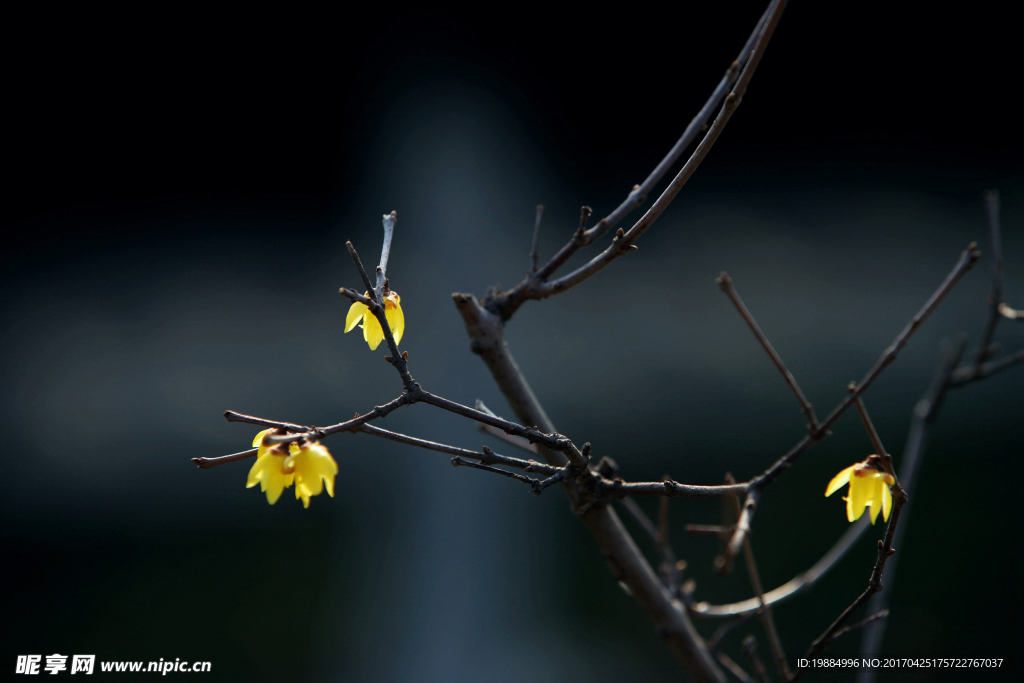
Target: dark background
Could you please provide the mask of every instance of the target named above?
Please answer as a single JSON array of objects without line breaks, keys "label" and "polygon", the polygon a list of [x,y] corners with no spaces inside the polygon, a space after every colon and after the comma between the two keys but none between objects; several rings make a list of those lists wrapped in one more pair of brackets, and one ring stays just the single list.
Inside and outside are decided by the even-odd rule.
[{"label": "dark background", "polygon": [[[0,341],[0,414],[9,431],[2,484],[5,664],[20,654],[96,654],[99,660],[209,660],[216,680],[677,680],[677,669],[639,608],[619,590],[592,542],[553,489],[536,500],[521,484],[449,465],[447,457],[351,434],[327,441],[341,469],[337,498],[316,497],[307,511],[287,493],[274,507],[244,485],[248,462],[199,472],[188,460],[246,449],[255,429],[222,421],[224,408],[306,424],[330,424],[398,395],[395,373],[355,335],[342,335],[346,303],[335,291],[359,282],[342,245],[350,239],[375,263],[382,213],[400,216],[388,274],[405,307],[412,372],[428,389],[468,404],[477,398],[511,416],[483,366],[471,353],[448,293],[514,285],[525,273],[535,203],[548,205],[541,251],[548,256],[570,235],[582,203],[604,216],[649,172],[697,111],[743,43],[764,6],[744,3],[539,12],[456,7],[335,14],[173,11],[9,15],[5,91],[5,232]],[[911,409],[928,382],[943,339],[984,325],[990,266],[982,191],[1002,191],[1007,297],[1024,306],[1024,157],[1014,102],[1021,65],[1002,4],[981,2],[950,11],[925,3],[859,5],[841,12],[819,3],[790,4],[741,107],[696,175],[631,256],[570,293],[524,306],[507,330],[510,347],[560,431],[618,460],[626,478],[711,483],[755,475],[799,439],[803,422],[785,385],[713,281],[723,268],[823,415],[866,370],[938,284],[970,239],[986,254],[866,397],[884,441],[899,461]],[[921,474],[899,567],[884,650],[897,655],[1000,657],[1019,668],[1020,410],[1023,385],[1019,369],[954,393],[944,410]],[[841,500],[820,496],[830,476],[871,452],[856,416],[849,415],[765,496],[753,537],[764,583],[774,588],[813,563],[847,527]],[[878,527],[817,588],[776,610],[783,643],[795,658],[866,585]],[[673,501],[673,537],[703,600],[730,601],[751,596],[744,574],[718,579],[709,568],[716,543],[681,534],[684,523],[718,520],[714,501]],[[471,425],[419,405],[389,416],[382,426],[475,449],[483,440]],[[1004,324],[998,337],[1008,351],[1024,343],[1021,325]],[[856,654],[860,637],[850,635],[830,652]],[[739,660],[737,643],[753,624],[732,635],[726,650]]]}]

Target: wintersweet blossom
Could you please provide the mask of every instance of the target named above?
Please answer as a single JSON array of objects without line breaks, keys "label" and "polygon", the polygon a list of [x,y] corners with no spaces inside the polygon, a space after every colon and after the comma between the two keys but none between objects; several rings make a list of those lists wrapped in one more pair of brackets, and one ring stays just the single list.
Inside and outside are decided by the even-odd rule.
[{"label": "wintersweet blossom", "polygon": [[332,498],[334,494],[334,477],[338,471],[337,465],[327,448],[318,442],[313,442],[293,450],[290,456],[285,459],[284,470],[294,473],[294,478],[296,499],[302,498],[304,507],[308,508],[311,496],[319,495],[325,488]]},{"label": "wintersweet blossom", "polygon": [[319,495],[325,487],[329,495],[333,497],[334,476],[338,473],[337,465],[327,448],[318,442],[303,441],[299,443],[276,444],[264,445],[264,437],[273,431],[269,429],[257,434],[253,441],[253,446],[259,446],[256,462],[249,471],[246,487],[250,488],[259,483],[271,506],[276,502],[285,488],[296,485],[296,498],[303,500],[304,507],[308,508],[311,496]]},{"label": "wintersweet blossom", "polygon": [[[360,302],[354,302],[349,309],[346,320],[345,333],[349,332],[359,323],[363,330],[364,339],[372,350],[376,349],[384,338],[382,327],[367,305]],[[405,321],[398,294],[391,290],[385,299],[385,315],[395,340],[396,344],[400,342],[404,332]],[[364,294],[368,297],[369,293]]]},{"label": "wintersweet blossom", "polygon": [[848,521],[852,522],[860,518],[866,508],[871,507],[871,523],[874,524],[880,510],[884,520],[887,521],[892,507],[892,495],[889,487],[895,483],[893,476],[877,468],[878,455],[871,455],[864,461],[848,467],[839,472],[828,484],[825,495],[829,496],[844,485],[849,484],[848,494],[844,499],[847,503],[847,513]]}]

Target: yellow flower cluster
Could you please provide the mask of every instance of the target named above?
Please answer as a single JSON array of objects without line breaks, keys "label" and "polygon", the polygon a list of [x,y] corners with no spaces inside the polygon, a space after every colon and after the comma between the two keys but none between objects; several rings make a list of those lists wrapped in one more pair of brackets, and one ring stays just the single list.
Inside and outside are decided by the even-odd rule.
[{"label": "yellow flower cluster", "polygon": [[892,507],[892,495],[889,487],[895,483],[893,476],[878,469],[875,464],[878,460],[878,456],[872,455],[864,461],[843,469],[828,484],[825,495],[829,496],[844,485],[849,484],[848,494],[844,499],[847,503],[847,511],[848,521],[853,522],[861,517],[867,507],[871,508],[871,523],[874,524],[880,510],[885,521],[887,521]]},{"label": "yellow flower cluster", "polygon": [[272,505],[276,502],[285,488],[295,485],[296,499],[302,498],[304,507],[308,508],[312,496],[319,495],[325,488],[330,496],[334,496],[334,478],[338,471],[337,465],[327,448],[317,441],[304,440],[300,443],[264,445],[264,437],[273,431],[268,429],[258,433],[253,441],[253,446],[259,446],[256,462],[249,471],[246,487],[250,488],[259,483],[262,491],[266,493],[268,502]]},{"label": "yellow flower cluster", "polygon": [[[346,319],[345,333],[352,331],[358,322],[363,329],[364,339],[372,350],[376,349],[384,338],[384,333],[378,320],[364,303],[354,302],[349,309]],[[394,337],[396,344],[400,342],[404,332],[405,322],[399,295],[392,290],[385,299],[385,316]],[[364,296],[369,296],[368,291]]]}]

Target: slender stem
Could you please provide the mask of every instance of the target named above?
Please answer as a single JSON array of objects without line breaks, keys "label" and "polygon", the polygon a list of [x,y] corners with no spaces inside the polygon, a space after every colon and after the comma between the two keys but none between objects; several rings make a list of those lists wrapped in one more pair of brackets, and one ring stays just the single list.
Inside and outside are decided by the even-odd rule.
[{"label": "slender stem", "polygon": [[203,469],[208,469],[219,465],[244,459],[255,456],[258,452],[258,448],[253,448],[248,450],[233,454],[211,458],[207,457],[201,457],[193,458],[192,461],[199,467]]},{"label": "slender stem", "polygon": [[528,484],[536,492],[540,481],[536,479],[523,475],[469,460],[460,456],[456,456],[451,460],[453,467],[465,466],[490,472],[518,480]]},{"label": "slender stem", "polygon": [[818,425],[813,408],[799,387],[795,379],[756,322],[734,288],[730,277],[724,271],[717,280],[720,287],[730,299],[780,372],[795,395],[808,421],[808,429],[812,431],[817,429]]},{"label": "slender stem", "polygon": [[352,428],[352,432],[360,432],[428,450],[475,459],[487,465],[499,464],[518,468],[528,472],[537,472],[548,476],[557,474],[563,470],[535,461],[528,461],[498,454],[486,447],[482,452],[478,452],[453,446],[438,443],[387,430],[367,424],[363,424]]},{"label": "slender stem", "polygon": [[613,480],[602,477],[595,482],[596,489],[603,495],[618,497],[644,495],[657,495],[669,497],[717,497],[741,494],[745,493],[748,487],[746,483],[731,485],[718,485],[706,486],[682,484],[672,480],[667,480],[659,482],[643,482],[631,483],[618,480]]}]

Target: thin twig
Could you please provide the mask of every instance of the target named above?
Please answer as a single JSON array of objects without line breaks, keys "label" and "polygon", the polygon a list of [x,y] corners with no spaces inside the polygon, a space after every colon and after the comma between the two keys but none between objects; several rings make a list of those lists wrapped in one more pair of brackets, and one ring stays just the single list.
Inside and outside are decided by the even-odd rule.
[{"label": "thin twig", "polygon": [[355,426],[349,431],[360,432],[428,450],[475,459],[484,464],[492,465],[499,464],[549,476],[558,474],[563,469],[552,467],[532,460],[528,461],[498,454],[486,447],[480,452],[470,450],[417,438],[366,424]]},{"label": "thin twig", "polygon": [[720,288],[730,299],[746,323],[781,373],[796,397],[808,422],[808,430],[813,431],[819,427],[813,408],[798,385],[795,379],[756,322],[734,288],[731,279],[724,271],[717,280]]},{"label": "thin twig", "polygon": [[519,480],[530,485],[536,492],[536,487],[540,484],[539,480],[523,475],[469,460],[460,456],[455,456],[451,461],[453,466],[457,467],[462,466],[469,467],[486,471]]},{"label": "thin twig", "polygon": [[255,456],[258,452],[258,448],[252,448],[252,449],[229,455],[210,458],[211,457],[201,457],[193,458],[192,462],[202,469],[208,469],[219,465],[244,459]]},{"label": "thin twig", "polygon": [[602,495],[617,497],[644,495],[657,495],[669,497],[715,497],[742,494],[747,490],[748,484],[744,483],[732,485],[716,485],[706,486],[682,484],[672,480],[657,482],[639,482],[633,483],[601,477],[594,482],[595,489]]}]

